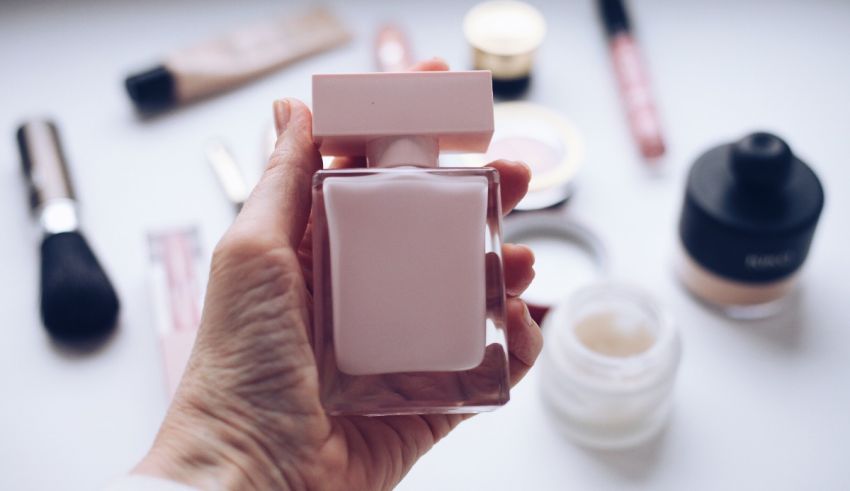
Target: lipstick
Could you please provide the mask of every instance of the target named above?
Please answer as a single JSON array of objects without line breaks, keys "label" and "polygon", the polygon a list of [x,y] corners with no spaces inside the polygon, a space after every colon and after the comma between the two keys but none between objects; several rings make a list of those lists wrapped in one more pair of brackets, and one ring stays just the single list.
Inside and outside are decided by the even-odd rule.
[{"label": "lipstick", "polygon": [[661,128],[652,95],[648,77],[640,55],[636,40],[632,35],[629,18],[622,0],[599,0],[598,5],[601,17],[607,33],[613,65],[622,99],[632,134],[644,158],[652,160],[662,156],[665,152],[665,146]]}]

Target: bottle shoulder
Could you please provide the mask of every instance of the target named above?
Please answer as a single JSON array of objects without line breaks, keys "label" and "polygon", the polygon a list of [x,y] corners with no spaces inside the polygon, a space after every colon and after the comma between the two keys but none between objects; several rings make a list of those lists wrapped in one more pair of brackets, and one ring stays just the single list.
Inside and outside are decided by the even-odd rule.
[{"label": "bottle shoulder", "polygon": [[316,172],[313,178],[313,187],[321,187],[327,180],[348,179],[357,179],[358,181],[387,182],[433,181],[438,180],[447,182],[469,180],[473,178],[478,178],[490,185],[499,184],[499,174],[496,169],[488,167],[450,167],[428,168],[406,167],[396,167],[394,168],[367,168],[345,169],[323,169]]}]

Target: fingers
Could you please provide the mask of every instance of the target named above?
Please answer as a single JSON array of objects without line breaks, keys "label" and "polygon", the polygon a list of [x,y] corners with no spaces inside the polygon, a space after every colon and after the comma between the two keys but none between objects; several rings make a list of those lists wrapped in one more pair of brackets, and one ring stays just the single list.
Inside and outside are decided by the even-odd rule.
[{"label": "fingers", "polygon": [[313,173],[322,167],[321,158],[312,140],[312,116],[307,106],[294,98],[274,102],[274,117],[278,135],[275,147],[260,181],[252,192],[239,215],[228,233],[271,240],[275,245],[286,245],[296,248],[301,241],[309,216],[311,204],[311,182]]},{"label": "fingers", "polygon": [[517,298],[508,297],[506,305],[507,317],[508,345],[510,350],[510,377],[511,385],[516,384],[527,372],[534,363],[542,349],[543,339],[541,331],[536,322],[532,319],[524,302]]},{"label": "fingers", "polygon": [[535,260],[533,252],[527,247],[522,245],[506,244],[502,248],[502,256],[504,268],[505,286],[507,295],[515,297],[521,295],[530,284],[535,275],[533,265]]},{"label": "fingers", "polygon": [[498,160],[487,165],[496,169],[500,172],[500,179],[502,210],[503,214],[508,214],[519,202],[526,194],[531,177],[531,170],[526,164],[519,162],[503,160]]}]

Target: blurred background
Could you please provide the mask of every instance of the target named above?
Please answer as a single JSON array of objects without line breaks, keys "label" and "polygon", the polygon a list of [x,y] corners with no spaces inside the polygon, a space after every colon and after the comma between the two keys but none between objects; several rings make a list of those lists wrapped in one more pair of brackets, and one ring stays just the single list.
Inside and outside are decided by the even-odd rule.
[{"label": "blurred background", "polygon": [[[443,441],[416,466],[398,489],[850,489],[846,457],[850,452],[850,313],[846,301],[850,262],[847,258],[850,158],[850,3],[842,0],[702,1],[639,0],[627,4],[667,144],[657,172],[649,169],[629,131],[604,29],[594,3],[588,0],[530,1],[543,15],[548,28],[536,54],[529,89],[509,97],[545,106],[569,119],[584,152],[568,204],[550,212],[592,228],[606,249],[610,274],[649,291],[673,314],[685,349],[675,388],[673,417],[662,433],[640,447],[617,451],[587,450],[565,439],[541,402],[537,369],[514,391],[507,407],[472,419]],[[0,222],[5,230],[0,246],[0,489],[97,489],[133,466],[150,445],[168,404],[151,292],[150,232],[186,227],[196,228],[202,265],[235,214],[204,153],[211,138],[226,143],[249,185],[257,179],[269,152],[272,100],[288,96],[310,102],[311,74],[375,70],[375,37],[381,25],[391,21],[406,34],[415,59],[443,57],[453,69],[471,69],[474,58],[462,22],[476,1],[322,1],[351,34],[351,41],[291,64],[233,90],[151,117],[139,117],[125,91],[124,78],[159,63],[170,52],[254,21],[298,14],[320,4],[306,1],[4,1],[0,6],[0,62],[4,65],[0,108]],[[733,321],[692,299],[677,282],[671,265],[688,168],[703,151],[759,129],[777,133],[817,173],[827,192],[827,202],[790,310],[762,321]],[[116,332],[94,350],[79,351],[51,341],[39,317],[39,230],[31,213],[14,136],[17,126],[30,117],[53,117],[60,129],[86,236],[122,301]],[[557,293],[558,276],[535,286]]]}]

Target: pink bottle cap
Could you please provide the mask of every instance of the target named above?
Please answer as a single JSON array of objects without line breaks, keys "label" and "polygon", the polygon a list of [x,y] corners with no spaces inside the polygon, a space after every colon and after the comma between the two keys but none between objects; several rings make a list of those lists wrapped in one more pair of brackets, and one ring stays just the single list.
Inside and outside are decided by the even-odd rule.
[{"label": "pink bottle cap", "polygon": [[405,165],[437,166],[439,151],[486,152],[493,133],[493,103],[491,75],[489,71],[462,71],[458,72],[422,72],[313,75],[313,135],[322,155],[345,156],[366,156],[369,166],[387,167]]}]

